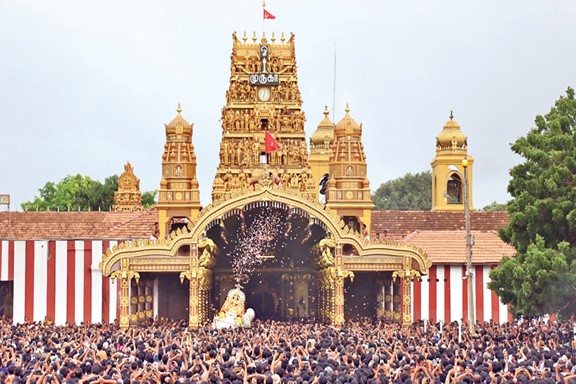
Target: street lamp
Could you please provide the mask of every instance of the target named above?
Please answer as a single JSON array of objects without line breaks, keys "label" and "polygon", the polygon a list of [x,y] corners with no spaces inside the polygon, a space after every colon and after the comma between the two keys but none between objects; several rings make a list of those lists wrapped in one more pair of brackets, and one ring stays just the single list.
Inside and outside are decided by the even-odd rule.
[{"label": "street lamp", "polygon": [[[473,298],[473,276],[472,253],[472,248],[474,241],[472,234],[471,236],[470,221],[469,187],[468,176],[468,160],[466,157],[462,160],[461,164],[463,168],[464,190],[464,204],[465,220],[466,242],[466,268],[467,288],[468,318],[470,333],[473,337],[475,334],[475,318]],[[461,174],[455,166],[448,166],[449,170],[453,171],[459,174]]]}]

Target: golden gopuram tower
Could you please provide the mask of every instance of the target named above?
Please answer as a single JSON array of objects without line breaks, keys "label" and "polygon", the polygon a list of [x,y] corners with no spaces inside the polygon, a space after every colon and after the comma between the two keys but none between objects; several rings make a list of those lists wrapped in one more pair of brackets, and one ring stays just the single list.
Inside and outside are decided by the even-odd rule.
[{"label": "golden gopuram tower", "polygon": [[200,200],[199,184],[196,177],[197,163],[194,147],[192,143],[192,134],[193,126],[181,115],[182,109],[178,103],[177,115],[170,123],[165,125],[166,141],[162,158],[162,176],[159,193],[158,202],[156,206],[159,216],[159,222],[160,237],[164,237],[171,229],[174,222],[180,220],[186,221],[196,216],[201,209]]},{"label": "golden gopuram tower", "polygon": [[321,195],[326,195],[327,180],[330,174],[330,160],[332,153],[332,148],[334,141],[334,124],[328,117],[329,113],[327,105],[325,106],[324,113],[324,117],[319,124],[317,128],[310,138],[310,152],[309,161],[312,171],[314,180],[321,184],[318,190]]},{"label": "golden gopuram tower", "polygon": [[[283,35],[278,41],[272,33],[270,40],[264,35],[259,39],[254,32],[253,38],[248,39],[245,32],[241,41],[234,33],[231,60],[230,86],[226,93],[227,104],[222,108],[222,137],[220,146],[219,163],[213,184],[212,199],[216,200],[225,193],[246,188],[259,182],[261,176],[271,177],[283,188],[313,194],[317,192],[308,160],[308,153],[304,128],[305,115],[301,108],[302,101],[298,84],[293,34],[286,40]],[[265,134],[267,130],[281,147],[267,154],[265,150]]]},{"label": "golden gopuram tower", "polygon": [[371,211],[374,206],[371,198],[370,183],[367,177],[367,166],[362,139],[362,126],[351,117],[348,105],[346,105],[345,116],[336,125],[334,131],[334,142],[329,164],[329,173],[330,177],[328,184],[326,202],[331,209],[337,212],[338,216],[342,217],[350,228],[365,235],[369,233],[371,221]]}]

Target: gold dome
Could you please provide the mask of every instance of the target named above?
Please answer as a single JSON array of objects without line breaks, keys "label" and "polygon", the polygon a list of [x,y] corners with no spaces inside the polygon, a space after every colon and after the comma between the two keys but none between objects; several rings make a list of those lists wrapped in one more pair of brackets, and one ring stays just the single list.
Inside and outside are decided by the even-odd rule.
[{"label": "gold dome", "polygon": [[319,124],[315,132],[311,135],[310,140],[314,147],[321,147],[327,144],[331,146],[334,141],[334,125],[328,117],[329,111],[326,105],[323,114],[324,112],[324,118]]},{"label": "gold dome", "polygon": [[190,123],[181,115],[182,110],[179,102],[178,105],[176,118],[174,118],[171,122],[166,125],[166,134],[186,134],[191,135],[192,127]]},{"label": "gold dome", "polygon": [[453,118],[452,111],[450,115],[450,120],[444,125],[443,129],[437,137],[437,142],[436,144],[439,149],[466,149],[467,145],[467,138],[464,133],[460,130],[460,126]]},{"label": "gold dome", "polygon": [[336,124],[335,130],[335,134],[338,135],[348,134],[351,135],[357,135],[361,134],[361,125],[358,123],[349,115],[350,109],[347,102],[345,111],[346,113],[344,117]]}]

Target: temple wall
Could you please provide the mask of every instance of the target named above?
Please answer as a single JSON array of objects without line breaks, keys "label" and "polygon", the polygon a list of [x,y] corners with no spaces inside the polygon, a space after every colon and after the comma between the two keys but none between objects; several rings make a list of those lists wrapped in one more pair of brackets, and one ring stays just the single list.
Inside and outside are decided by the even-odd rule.
[{"label": "temple wall", "polygon": [[[42,321],[48,316],[57,324],[63,324],[67,322],[112,322],[117,318],[118,284],[102,276],[98,265],[105,250],[117,244],[117,241],[101,240],[30,240],[24,241],[0,240],[0,281],[14,281],[13,319],[15,323],[30,321]],[[447,322],[467,318],[467,302],[465,272],[464,266],[456,265],[432,265],[428,276],[423,276],[421,280],[412,282],[412,317],[414,321],[425,319]],[[486,321],[505,322],[509,320],[508,308],[500,302],[497,296],[487,288],[489,271],[495,266],[477,265],[475,269],[475,314],[478,321]]]},{"label": "temple wall", "polygon": [[[468,318],[467,281],[465,277],[465,265],[433,265],[430,269],[428,275],[422,277],[420,281],[412,281],[413,298],[412,303],[412,317],[414,321],[426,319],[435,322],[449,322]],[[489,281],[489,271],[496,266],[484,265],[476,265],[474,272],[475,277],[474,290],[475,321],[491,321],[502,323],[510,320],[507,306],[501,303],[497,295],[486,286]]]},{"label": "temple wall", "polygon": [[0,281],[13,281],[13,319],[16,324],[26,321],[43,321],[48,317],[58,324],[88,322],[113,322],[117,317],[118,284],[103,276],[99,267],[102,254],[105,250],[117,244],[117,241],[101,240],[0,240]]}]

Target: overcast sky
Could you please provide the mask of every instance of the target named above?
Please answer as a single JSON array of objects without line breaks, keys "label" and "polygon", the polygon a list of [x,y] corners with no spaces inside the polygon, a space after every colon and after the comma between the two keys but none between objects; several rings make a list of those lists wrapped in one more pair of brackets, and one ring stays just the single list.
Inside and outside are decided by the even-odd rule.
[{"label": "overcast sky", "polygon": [[[509,144],[529,131],[537,114],[545,114],[568,86],[576,87],[576,0],[413,0],[409,1],[267,0],[266,8],[278,19],[266,21],[266,32],[295,33],[299,83],[307,116],[306,131],[310,135],[322,119],[324,104],[332,111],[334,82],[334,55],[336,50],[336,121],[342,118],[348,100],[353,118],[363,124],[363,138],[372,190],[387,180],[427,170],[435,154],[435,139],[453,109],[455,118],[468,137],[469,154],[475,157],[473,194],[475,208],[508,200],[509,168],[523,160],[511,152]],[[158,189],[161,175],[161,159],[165,137],[164,125],[174,118],[178,101],[182,102],[183,116],[194,124],[193,140],[199,164],[198,173],[203,205],[209,204],[221,136],[220,114],[228,84],[233,31],[262,34],[262,3],[258,0],[97,0],[0,0],[0,193],[10,193],[13,210],[20,210],[20,203],[33,199],[44,183],[79,173],[101,181],[108,176],[122,173],[125,162],[131,160],[143,191]]]}]

